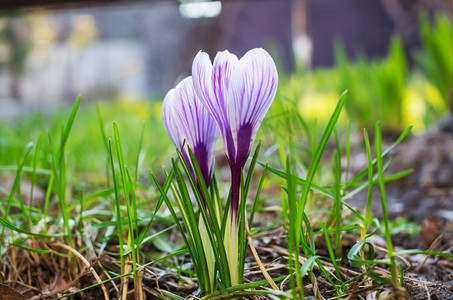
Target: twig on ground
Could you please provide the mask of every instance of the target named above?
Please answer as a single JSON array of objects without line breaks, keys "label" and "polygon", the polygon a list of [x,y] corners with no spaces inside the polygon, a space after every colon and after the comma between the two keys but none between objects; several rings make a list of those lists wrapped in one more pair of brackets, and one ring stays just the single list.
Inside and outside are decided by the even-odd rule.
[{"label": "twig on ground", "polygon": [[280,290],[271,277],[262,263],[259,257],[253,244],[253,242],[249,227],[248,222],[243,222],[245,223],[245,227],[248,243],[251,251],[255,259],[255,260],[261,271],[266,280],[269,284],[273,290],[280,291]]},{"label": "twig on ground", "polygon": [[104,299],[109,300],[109,297],[108,292],[104,285],[103,286],[102,281],[88,260],[76,250],[69,246],[61,243],[57,243],[56,245],[69,251],[76,255],[86,266],[90,271],[96,280],[100,285],[101,289],[102,289],[104,294]]},{"label": "twig on ground", "polygon": [[[436,249],[441,243],[442,237],[442,235],[439,235],[432,243],[428,249],[428,251],[432,251]],[[416,273],[418,274],[426,263],[428,259],[431,256],[426,255],[426,256],[422,262],[415,270]]]}]

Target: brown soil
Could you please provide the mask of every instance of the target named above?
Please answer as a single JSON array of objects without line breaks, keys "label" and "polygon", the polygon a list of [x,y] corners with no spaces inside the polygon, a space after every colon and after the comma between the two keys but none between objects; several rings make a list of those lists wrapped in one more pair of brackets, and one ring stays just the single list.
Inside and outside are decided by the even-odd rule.
[{"label": "brown soil", "polygon": [[[22,299],[9,296],[17,291],[27,299],[51,299],[96,283],[95,272],[102,281],[109,277],[103,269],[120,273],[119,261],[111,255],[104,255],[100,258],[92,257],[87,265],[79,256],[63,255],[68,248],[60,243],[44,244],[36,241],[34,248],[54,250],[52,254],[37,254],[11,247],[4,256],[2,271],[4,282],[0,289],[0,300]],[[360,296],[365,297],[372,292],[377,292],[382,296],[386,295],[393,299],[453,299],[453,261],[420,255],[415,255],[402,258],[398,261],[404,266],[404,291],[393,290],[390,286],[379,285],[365,277],[361,268],[351,267],[345,258],[342,263],[341,276],[344,281],[358,277],[360,279],[350,284],[346,296],[350,299],[356,299]],[[197,289],[197,281],[190,277],[158,264],[148,266],[142,276],[145,299],[155,299],[162,298],[161,289],[171,292],[182,297],[190,297]],[[288,274],[287,263],[286,230],[280,227],[254,236],[254,245],[265,267],[273,279]],[[305,295],[332,299],[336,297],[335,291],[316,264],[314,270],[315,285],[305,276]],[[250,252],[246,261],[245,282],[255,282],[264,278]],[[68,299],[104,299],[104,291],[99,287],[95,287]],[[116,298],[122,285],[119,279],[103,285],[111,300]],[[377,257],[386,257],[385,242],[382,238],[375,237],[371,240],[375,246]],[[359,237],[345,234],[342,241],[343,251],[346,254]],[[316,239],[317,255],[328,256],[323,238]],[[382,266],[374,266],[371,271],[389,279],[389,272]],[[178,265],[190,264],[190,258],[186,255],[171,262]],[[277,282],[279,288],[286,291],[290,289],[288,280]],[[401,239],[396,239],[395,251],[402,250],[398,242],[414,238],[407,236],[400,236]],[[125,284],[129,291],[127,299],[134,299],[132,281]],[[335,272],[331,263],[323,261],[324,268],[333,275]],[[80,254],[87,258],[91,257],[88,251],[81,251]],[[112,253],[118,252],[114,247],[108,247],[107,252]],[[267,299],[260,297],[250,299]]]}]

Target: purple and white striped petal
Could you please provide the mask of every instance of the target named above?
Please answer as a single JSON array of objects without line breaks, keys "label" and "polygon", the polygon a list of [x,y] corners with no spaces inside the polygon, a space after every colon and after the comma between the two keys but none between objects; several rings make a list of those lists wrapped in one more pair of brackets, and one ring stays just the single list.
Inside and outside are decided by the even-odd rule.
[{"label": "purple and white striped petal", "polygon": [[162,106],[162,118],[164,126],[168,134],[174,145],[178,147],[178,148],[182,148],[179,142],[179,137],[178,133],[179,133],[176,125],[173,121],[173,110],[174,102],[176,101],[174,96],[175,92],[175,89],[171,89],[166,95],[164,98]]},{"label": "purple and white striped petal", "polygon": [[249,51],[239,60],[235,55],[226,51],[218,52],[212,65],[207,54],[200,51],[194,59],[192,70],[195,90],[219,126],[225,147],[225,151],[230,163],[240,167],[244,165],[248,157],[251,146],[261,123],[273,100],[277,88],[278,76],[275,64],[271,57],[264,49],[258,48]]},{"label": "purple and white striped petal", "polygon": [[217,54],[212,64],[208,54],[200,51],[195,58],[193,63],[192,70],[194,81],[194,87],[197,93],[204,104],[218,124],[226,149],[226,153],[229,158],[234,156],[234,145],[228,118],[228,89],[230,78],[238,62],[238,58],[226,50]]},{"label": "purple and white striped petal", "polygon": [[201,100],[217,122],[222,124],[223,116],[222,112],[216,109],[218,105],[215,98],[211,82],[212,78],[212,71],[213,69],[212,64],[207,53],[200,51],[196,56],[193,61],[192,70],[193,82],[194,88],[198,95],[200,100]]},{"label": "purple and white striped petal", "polygon": [[225,123],[229,123],[228,116],[228,89],[233,71],[234,71],[238,62],[236,55],[232,54],[225,50],[217,53],[212,65],[212,85],[216,101],[217,102],[216,109],[221,112],[225,119]]},{"label": "purple and white striped petal", "polygon": [[193,88],[192,76],[183,80],[173,89],[168,92],[164,99],[162,109],[162,117],[164,125],[172,141],[177,147],[181,149],[187,164],[191,166],[187,150],[182,148],[184,141],[192,150],[199,165],[206,183],[208,186],[212,177],[214,166],[214,147],[219,134],[216,123],[199,99]]},{"label": "purple and white striped petal", "polygon": [[263,120],[273,101],[276,92],[278,80],[278,73],[274,62],[270,55],[264,50],[260,48],[256,48],[249,51],[241,58],[234,71],[230,79],[228,90],[228,118],[234,142],[236,153],[236,162],[240,165],[245,164],[257,132]]}]

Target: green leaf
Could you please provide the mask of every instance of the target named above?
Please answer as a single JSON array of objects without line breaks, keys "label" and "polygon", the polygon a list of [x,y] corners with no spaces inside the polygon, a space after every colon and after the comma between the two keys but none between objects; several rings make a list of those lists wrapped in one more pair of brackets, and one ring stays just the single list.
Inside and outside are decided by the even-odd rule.
[{"label": "green leaf", "polygon": [[317,259],[321,258],[321,256],[319,256],[315,255],[317,256],[312,256],[307,259],[301,267],[300,269],[300,273],[303,278],[306,274],[307,276],[307,272],[312,270],[313,266]]},{"label": "green leaf", "polygon": [[17,227],[9,223],[2,217],[0,217],[0,224],[18,233],[21,233],[29,236],[33,236],[39,238],[45,239],[52,238],[63,237],[66,235],[60,234],[50,235],[46,234],[42,234],[30,232]]},{"label": "green leaf", "polygon": [[[372,243],[365,241],[358,241],[350,250],[347,255],[347,257],[352,267],[359,267],[365,265],[369,266],[373,265],[377,263],[375,260],[375,251],[374,246]],[[368,252],[367,259],[363,259],[362,257],[358,255],[361,250],[362,250],[364,246],[368,246]]]},{"label": "green leaf", "polygon": [[35,249],[24,246],[17,243],[10,244],[10,245],[21,249],[27,251],[42,254],[48,254],[53,252],[52,250],[44,249]]}]

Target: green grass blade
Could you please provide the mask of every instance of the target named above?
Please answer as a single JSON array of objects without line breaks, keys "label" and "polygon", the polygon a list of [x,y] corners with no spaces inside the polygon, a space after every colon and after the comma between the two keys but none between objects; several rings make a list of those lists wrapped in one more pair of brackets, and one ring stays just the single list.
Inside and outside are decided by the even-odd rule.
[{"label": "green grass blade", "polygon": [[[389,154],[402,140],[408,136],[412,129],[412,125],[411,127],[406,128],[403,132],[393,144],[384,151],[381,154],[381,158],[383,158]],[[358,173],[346,183],[344,188],[347,189],[353,186],[358,182],[364,178],[368,173],[368,166]],[[372,163],[373,167],[375,167],[378,159],[374,159]]]},{"label": "green grass blade", "polygon": [[24,230],[13,225],[9,223],[2,217],[0,219],[0,224],[11,230],[15,231],[15,232],[38,238],[46,239],[53,238],[64,237],[64,235],[62,234],[58,234],[52,235],[35,233]]},{"label": "green grass blade", "polygon": [[[17,192],[20,204],[24,214],[28,213],[25,211],[20,190],[20,182],[22,170],[27,158],[33,147],[33,143],[31,142],[24,147],[21,161],[19,164],[13,184],[12,188],[10,194],[9,192],[8,202],[5,215],[4,217],[9,217],[10,207],[11,209],[12,202],[16,193]],[[2,236],[3,238],[3,234],[2,232]]]},{"label": "green grass blade", "polygon": [[[36,170],[33,170],[33,167],[28,167],[24,166],[22,170],[22,173],[31,173],[36,172],[37,175],[51,176],[52,170],[50,169],[40,168],[36,168]],[[0,166],[0,171],[9,172],[17,172],[18,166],[16,165],[3,165],[5,166]]]},{"label": "green grass blade", "polygon": [[109,153],[110,163],[111,167],[112,177],[115,194],[113,206],[115,207],[117,226],[119,246],[121,266],[121,273],[123,274],[125,270],[124,244],[123,237],[123,230],[121,220],[121,211],[119,185],[116,175],[113,158],[113,151],[110,138],[108,141]]},{"label": "green grass blade", "polygon": [[411,249],[409,250],[403,250],[395,252],[394,253],[395,256],[413,255],[417,254],[421,254],[433,256],[438,256],[442,258],[447,258],[445,259],[453,260],[453,255],[449,253],[445,252],[435,251],[429,250]]},{"label": "green grass blade", "polygon": [[[137,244],[140,245],[142,244],[149,229],[157,213],[161,207],[161,206],[164,201],[164,199],[162,195],[160,195],[159,199],[153,213],[145,227],[143,228],[138,236],[137,240]],[[174,173],[172,168],[170,172],[166,178],[165,181],[163,188],[164,193],[167,193],[173,179]]]},{"label": "green grass blade", "polygon": [[254,201],[252,207],[250,211],[250,214],[248,222],[249,222],[249,227],[251,228],[258,204],[261,192],[264,182],[267,171],[267,163],[264,167],[259,183],[257,189]]},{"label": "green grass blade", "polygon": [[[313,182],[310,185],[310,191],[313,191],[321,194],[325,196],[330,198],[334,198],[334,194],[332,192],[325,188]],[[270,172],[279,177],[286,180],[289,175],[285,172],[269,166],[267,166],[267,168]],[[299,185],[303,186],[307,184],[307,180],[301,178],[295,175],[294,176],[295,172],[294,174],[291,175],[293,180]],[[257,163],[263,167],[264,167],[268,164],[258,161]]]},{"label": "green grass blade", "polygon": [[141,153],[143,145],[144,134],[145,130],[145,123],[143,122],[140,136],[139,143],[136,160],[135,163],[134,185],[135,186],[136,186],[138,179],[139,170],[140,164]]},{"label": "green grass blade", "polygon": [[193,253],[194,249],[192,245],[191,241],[188,240],[186,235],[182,233],[184,233],[184,231],[183,226],[178,217],[173,207],[173,205],[167,195],[167,193],[160,184],[157,178],[152,173],[152,177],[155,184],[161,194],[161,196],[166,204],[175,222],[175,224],[180,232],[185,243],[188,247],[189,248],[187,248],[192,257],[194,255]]},{"label": "green grass blade", "polygon": [[107,153],[109,153],[109,149],[108,140],[105,131],[103,118],[101,109],[100,105],[97,105],[97,110],[99,126],[102,138],[103,144]]},{"label": "green grass blade", "polygon": [[308,271],[311,271],[313,267],[313,266],[317,259],[321,258],[321,256],[316,255],[308,258],[307,259],[301,267],[300,269],[300,273],[302,277],[306,276],[308,273]]},{"label": "green grass blade", "polygon": [[[211,291],[207,262],[200,233],[198,226],[198,222],[195,214],[190,195],[187,188],[183,175],[181,171],[174,160],[172,160],[175,172],[175,176],[181,196],[181,201],[184,206],[184,212],[187,217],[187,222],[186,226],[190,233],[194,248],[195,257],[192,257],[194,263],[197,262],[198,266],[197,268],[196,266],[197,276],[200,283],[200,288],[204,291]],[[187,165],[184,162],[181,152],[177,151],[180,158],[181,163],[194,192],[199,206],[203,205],[202,201],[195,191],[197,190],[196,186]],[[207,224],[209,224],[206,216],[200,208],[201,215]],[[208,230],[208,233],[213,233]]]},{"label": "green grass blade", "polygon": [[133,196],[135,192],[132,187],[129,173],[125,165],[121,142],[121,141],[117,124],[114,121],[113,127],[116,149],[121,178],[124,201],[126,205],[126,209],[128,222],[128,244],[129,248],[134,249],[131,253],[132,254],[134,281],[137,274],[137,253],[135,250],[135,228],[134,223],[135,223],[136,215],[134,211]]},{"label": "green grass blade", "polygon": [[[321,227],[324,233],[325,243],[326,241],[326,247],[328,251],[330,259],[334,267],[336,276],[336,281],[338,285],[341,281],[341,272],[338,265],[334,250],[331,243],[329,234],[328,233],[325,223],[321,223]],[[336,247],[341,247],[341,243],[340,245],[336,245]]]},{"label": "green grass blade", "polygon": [[34,206],[33,199],[34,201],[34,188],[36,181],[37,172],[37,168],[41,150],[42,142],[42,135],[39,135],[35,150],[33,157],[33,161],[32,172],[30,190],[30,194],[29,213],[28,211],[29,219],[29,228],[31,231],[32,225],[32,221],[31,217],[32,213],[32,209]]},{"label": "green grass blade", "polygon": [[341,233],[342,212],[343,210],[341,198],[341,175],[342,171],[340,154],[337,150],[334,155],[334,175],[335,179],[334,186],[335,195],[333,209],[333,213],[335,226],[336,230],[335,235],[335,251],[336,257],[341,258],[342,256],[342,245],[341,240],[342,236]]},{"label": "green grass blade", "polygon": [[288,229],[288,257],[289,273],[295,273],[295,280],[291,278],[290,283],[294,299],[298,295],[302,300],[304,296],[303,291],[303,283],[299,263],[300,243],[298,234],[295,228],[299,206],[298,208],[296,186],[294,173],[296,168],[294,160],[290,154],[285,158],[287,174],[286,177],[286,183],[287,189],[286,189],[288,208],[288,222],[289,220]]},{"label": "green grass blade", "polygon": [[52,250],[42,249],[35,249],[24,246],[17,243],[14,243],[10,244],[10,245],[21,249],[26,251],[35,253],[44,254],[48,254],[53,252]]},{"label": "green grass blade", "polygon": [[362,241],[366,239],[366,234],[369,223],[370,225],[371,219],[371,212],[372,198],[374,182],[373,181],[373,164],[372,159],[371,148],[367,131],[368,130],[364,129],[364,137],[366,148],[367,157],[368,163],[368,189],[366,206],[365,217],[365,221],[363,225],[363,229],[361,235],[361,237]]},{"label": "green grass blade", "polygon": [[339,117],[345,102],[346,98],[346,91],[342,93],[342,94],[325,130],[317,147],[309,167],[306,179],[306,183],[303,187],[299,202],[300,209],[299,207],[295,228],[296,232],[296,236],[300,236],[301,229],[303,217],[305,206],[310,189],[311,184],[323,153],[332,132]]},{"label": "green grass blade", "polygon": [[[376,264],[375,257],[375,251],[374,246],[372,243],[365,241],[358,241],[350,250],[347,255],[348,260],[352,267],[358,267],[366,265],[367,266],[371,266]],[[363,246],[368,246],[368,253],[366,258],[362,255],[357,255],[360,253],[364,253],[363,248],[365,247]]]},{"label": "green grass blade", "polygon": [[78,96],[73,106],[73,108],[67,122],[67,125],[65,126],[65,130],[63,131],[61,147],[63,147],[65,146],[69,136],[74,121],[80,104],[81,98],[81,96]]},{"label": "green grass blade", "polygon": [[383,173],[382,152],[381,127],[379,122],[376,124],[375,137],[376,152],[377,168],[379,185],[381,196],[381,201],[383,220],[385,231],[385,237],[387,246],[388,254],[390,261],[390,268],[392,283],[395,287],[398,286],[397,268],[393,251],[393,245],[391,236],[391,232],[388,215],[384,177]]},{"label": "green grass blade", "polygon": [[107,185],[110,186],[110,175],[109,168],[110,162],[109,164],[110,159],[109,155],[110,155],[108,138],[107,137],[105,131],[104,123],[101,108],[99,104],[97,107],[98,121],[102,139],[107,155],[107,159],[105,168],[107,181]]},{"label": "green grass blade", "polygon": [[[201,171],[194,155],[190,147],[187,147],[194,172],[198,183],[198,188],[186,165],[185,170],[195,195],[201,194],[205,200],[204,204],[200,196],[196,197],[200,211],[200,214],[206,224],[211,224],[214,232],[208,231],[208,237],[212,245],[215,256],[218,260],[217,265],[219,271],[223,282],[221,282],[227,286],[231,286],[231,280],[228,265],[228,261],[224,244],[224,233],[219,226],[218,220],[221,220],[220,216],[217,216],[217,210],[210,198],[210,196],[203,178]],[[182,155],[178,150],[178,154],[183,165],[185,165]],[[210,217],[211,221],[210,223],[209,220],[208,213]],[[213,246],[217,244],[217,247]]]}]

